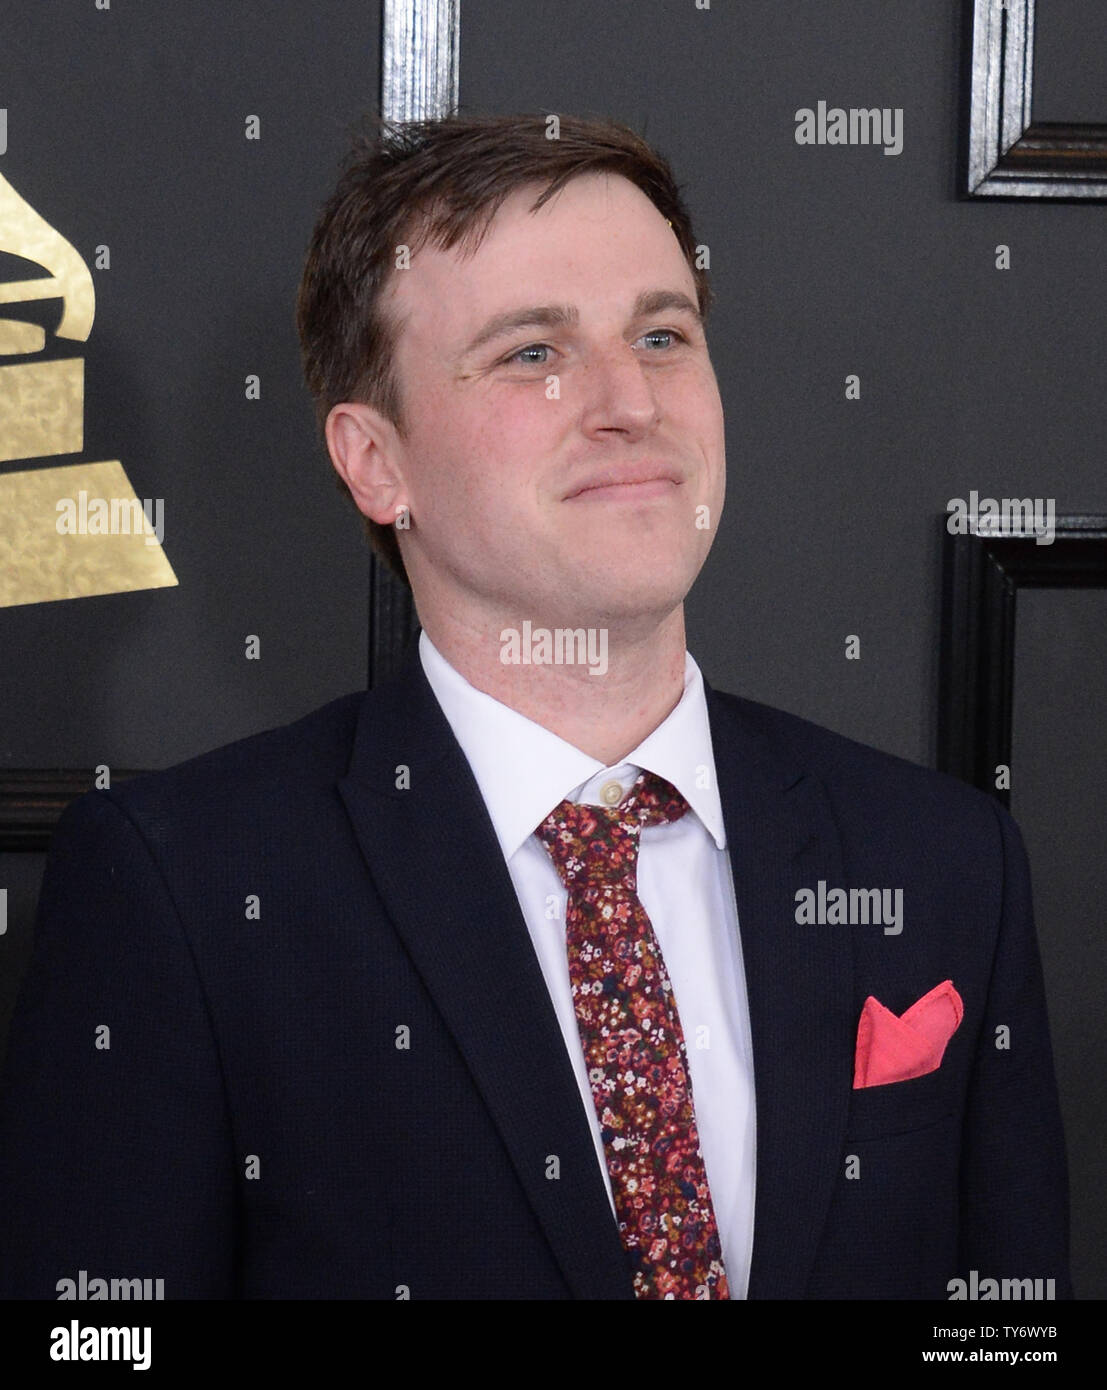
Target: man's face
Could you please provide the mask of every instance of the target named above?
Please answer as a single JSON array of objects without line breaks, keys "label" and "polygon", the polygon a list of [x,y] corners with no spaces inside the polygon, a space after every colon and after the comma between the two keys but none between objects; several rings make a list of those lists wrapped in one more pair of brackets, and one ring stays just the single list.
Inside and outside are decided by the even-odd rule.
[{"label": "man's face", "polygon": [[[409,505],[415,526],[406,535],[405,559],[417,598],[429,575],[431,595],[449,598],[462,621],[532,621],[552,626],[602,625],[603,620],[662,619],[682,601],[706,558],[724,500],[725,464],[722,406],[696,306],[694,279],[670,227],[647,197],[623,177],[595,174],[574,179],[536,214],[528,211],[541,186],[520,189],[503,204],[475,256],[427,247],[413,255],[411,269],[392,273],[388,304],[400,323],[396,362],[408,428],[395,461],[405,484],[394,503]],[[606,478],[618,486],[580,491]],[[641,486],[618,480],[654,478]]]}]

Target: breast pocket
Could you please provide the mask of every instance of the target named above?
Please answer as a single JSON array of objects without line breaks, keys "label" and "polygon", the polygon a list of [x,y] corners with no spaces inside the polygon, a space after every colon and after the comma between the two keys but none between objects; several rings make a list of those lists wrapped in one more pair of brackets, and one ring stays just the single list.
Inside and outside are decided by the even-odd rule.
[{"label": "breast pocket", "polygon": [[911,1132],[922,1129],[946,1119],[957,1111],[959,1104],[957,1082],[952,1070],[940,1068],[923,1076],[879,1086],[852,1090],[846,1133],[849,1140],[861,1140]]}]

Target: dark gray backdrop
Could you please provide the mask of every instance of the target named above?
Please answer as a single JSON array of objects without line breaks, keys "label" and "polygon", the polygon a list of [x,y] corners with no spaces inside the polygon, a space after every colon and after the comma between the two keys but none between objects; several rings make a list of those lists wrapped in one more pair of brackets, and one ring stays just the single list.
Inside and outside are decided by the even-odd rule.
[{"label": "dark gray backdrop", "polygon": [[[689,645],[710,680],[918,762],[934,764],[941,514],[951,496],[1054,496],[1058,511],[1107,512],[1104,436],[1107,209],[1102,205],[960,202],[955,178],[964,121],[962,4],[889,5],[883,0],[750,0],[698,10],[693,0],[560,0],[553,6],[462,0],[462,109],[607,112],[637,127],[673,160],[710,253],[718,305],[708,331],[728,418],[728,501],[716,547],[687,605]],[[0,757],[10,766],[115,764],[155,768],[299,714],[365,681],[367,564],[358,523],[327,478],[299,374],[291,309],[303,246],[354,117],[377,95],[378,7],[356,0],[151,4],[98,13],[84,0],[7,7],[0,87],[10,118],[4,175],[89,258],[97,243],[112,244],[113,270],[95,275],[99,305],[86,355],[86,459],[120,457],[139,495],[166,497],[166,547],[180,588],[0,611]],[[1102,978],[1090,989],[1074,923],[1054,890],[1041,925],[1067,1114],[1103,1113]],[[1107,83],[1071,26],[1088,5],[1041,0],[1039,83],[1050,117],[1107,121]],[[795,111],[824,99],[829,105],[903,108],[904,151],[795,145]],[[41,857],[7,855],[0,876],[9,893],[9,933],[0,939],[5,1011],[27,951]],[[1076,1276],[1083,1296],[1107,1294],[1096,1146],[1081,1140]],[[1104,730],[1089,726],[1079,771],[1044,740],[1023,740],[1036,779],[1081,824],[1086,767],[1103,764]],[[1025,820],[1036,877],[1051,879],[1049,811],[1015,782],[1012,805]],[[242,659],[245,633],[262,636],[262,662]],[[262,400],[244,401],[243,377],[261,373]],[[262,141],[244,141],[243,119],[261,115]],[[995,270],[997,244],[1011,246],[1012,270]],[[861,400],[843,398],[847,374],[861,376]],[[861,661],[844,659],[848,634],[861,637]]]}]

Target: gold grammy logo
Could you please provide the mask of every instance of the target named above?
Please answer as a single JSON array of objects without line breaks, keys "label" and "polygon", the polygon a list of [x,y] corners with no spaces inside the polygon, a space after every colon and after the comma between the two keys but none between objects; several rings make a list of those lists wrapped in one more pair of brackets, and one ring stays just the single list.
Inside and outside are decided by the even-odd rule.
[{"label": "gold grammy logo", "polygon": [[[150,524],[131,525],[131,519],[143,517],[142,507],[118,460],[0,472],[0,607],[177,585],[176,577]],[[45,276],[0,281],[0,462],[32,461],[84,451],[84,362],[82,356],[4,363],[4,358],[34,357],[47,349],[47,333],[40,325],[3,316],[3,306],[60,298],[63,310],[55,334],[59,339],[87,342],[94,318],[95,295],[91,273],[76,249],[49,225],[0,174],[0,255],[15,255],[46,270]],[[59,524],[59,516],[88,515],[90,495],[111,519],[128,518],[127,528],[117,525],[69,527]]]}]

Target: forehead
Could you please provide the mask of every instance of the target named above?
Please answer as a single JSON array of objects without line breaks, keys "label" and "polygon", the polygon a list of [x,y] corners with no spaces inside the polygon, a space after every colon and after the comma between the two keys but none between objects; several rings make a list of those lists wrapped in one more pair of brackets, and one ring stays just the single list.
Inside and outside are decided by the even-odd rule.
[{"label": "forehead", "polygon": [[515,308],[521,300],[567,302],[581,295],[591,303],[631,303],[640,291],[663,283],[695,295],[693,277],[673,230],[648,197],[630,181],[616,174],[592,173],[572,179],[535,213],[530,210],[545,185],[536,182],[514,191],[499,208],[476,252],[458,246],[445,251],[429,243],[411,255],[411,269],[393,271],[385,298],[395,313],[409,324],[468,324],[473,316]]}]

